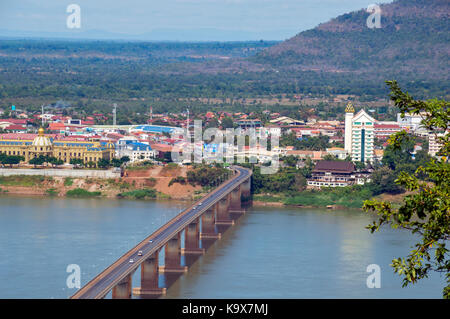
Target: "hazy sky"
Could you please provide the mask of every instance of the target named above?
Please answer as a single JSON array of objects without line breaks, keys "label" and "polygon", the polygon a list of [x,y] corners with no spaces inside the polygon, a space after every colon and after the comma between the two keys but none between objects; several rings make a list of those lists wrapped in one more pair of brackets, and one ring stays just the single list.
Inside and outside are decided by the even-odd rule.
[{"label": "hazy sky", "polygon": [[74,31],[66,27],[66,20],[69,14],[65,11],[70,4],[78,4],[81,9],[81,31],[101,30],[108,32],[136,35],[164,29],[185,31],[188,30],[213,29],[234,33],[245,32],[261,35],[266,39],[282,40],[292,36],[301,31],[312,28],[319,24],[344,13],[364,8],[373,3],[386,3],[392,0],[235,0],[55,0],[0,0],[0,30],[28,31],[39,32],[67,32]]}]

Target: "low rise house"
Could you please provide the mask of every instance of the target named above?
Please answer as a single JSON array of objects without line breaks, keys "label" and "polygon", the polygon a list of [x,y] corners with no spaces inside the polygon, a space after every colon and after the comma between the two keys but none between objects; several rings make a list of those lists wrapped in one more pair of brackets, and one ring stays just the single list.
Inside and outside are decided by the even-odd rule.
[{"label": "low rise house", "polygon": [[402,130],[402,129],[399,124],[389,124],[375,123],[374,126],[374,134],[376,138],[386,140],[384,139],[388,139],[391,135],[396,133]]},{"label": "low rise house", "polygon": [[348,153],[344,148],[332,147],[333,148],[328,148],[326,149],[327,153],[328,154],[333,156],[338,159],[345,160],[349,154]]},{"label": "low rise house", "polygon": [[344,161],[319,161],[316,165],[312,173],[312,177],[307,180],[307,187],[310,188],[333,187],[343,187],[358,184],[362,185],[369,180],[369,173],[361,173],[357,172],[355,166],[352,162]]},{"label": "low rise house", "polygon": [[285,155],[287,156],[292,155],[302,160],[307,160],[305,159],[309,158],[313,161],[320,161],[326,154],[327,156],[327,152],[323,151],[302,150],[301,150],[287,150]]},{"label": "low rise house", "polygon": [[3,130],[14,133],[25,133],[27,132],[27,128],[25,126],[16,124],[12,124],[8,126]]}]

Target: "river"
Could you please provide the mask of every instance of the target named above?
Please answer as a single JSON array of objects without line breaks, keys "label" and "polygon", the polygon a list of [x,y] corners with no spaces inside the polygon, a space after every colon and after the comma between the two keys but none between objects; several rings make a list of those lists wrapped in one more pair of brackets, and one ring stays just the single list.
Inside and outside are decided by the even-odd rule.
[{"label": "river", "polygon": [[[363,227],[372,221],[373,217],[357,210],[339,210],[253,207],[190,268],[189,272],[178,279],[168,290],[165,298],[440,298],[445,277],[435,274],[408,288],[401,288],[401,279],[389,265],[392,259],[407,255],[414,243],[414,237],[406,231],[385,228],[373,235]],[[81,268],[81,285],[85,284],[127,251],[183,209],[186,203],[169,201],[137,201],[96,199],[40,198],[1,196],[0,201],[0,291],[0,298],[69,298],[77,289],[67,287],[67,265],[76,264]],[[367,265],[375,264],[380,267],[380,288],[368,288],[366,282],[368,276]],[[133,276],[133,286],[139,286],[139,271]]]}]

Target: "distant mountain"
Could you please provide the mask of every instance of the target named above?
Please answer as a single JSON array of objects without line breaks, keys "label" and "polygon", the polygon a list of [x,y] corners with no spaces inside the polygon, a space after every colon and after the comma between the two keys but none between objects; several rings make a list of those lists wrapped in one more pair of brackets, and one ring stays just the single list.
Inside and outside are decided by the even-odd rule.
[{"label": "distant mountain", "polygon": [[381,6],[381,28],[369,28],[366,23],[371,14],[364,9],[342,15],[313,29],[304,31],[285,41],[269,47],[248,58],[236,58],[224,61],[212,61],[179,65],[167,65],[159,71],[168,74],[188,75],[207,74],[217,79],[211,81],[222,83],[224,77],[230,78],[226,81],[236,81],[236,87],[240,87],[241,91],[283,93],[349,94],[386,97],[388,93],[385,80],[397,80],[403,88],[410,90],[417,98],[450,97],[449,73],[450,41],[450,0],[397,0]]},{"label": "distant mountain", "polygon": [[368,28],[366,22],[370,14],[364,10],[348,13],[340,16],[311,30],[305,31],[277,45],[264,50],[250,60],[255,63],[286,70],[319,71],[340,73],[367,74],[373,73],[394,75],[403,72],[426,78],[437,77],[442,79],[448,78],[449,68],[450,38],[450,0],[397,0],[392,3],[381,5],[381,28]]},{"label": "distant mountain", "polygon": [[[384,81],[395,79],[416,98],[450,97],[449,61],[450,53],[450,0],[398,0],[381,6],[381,28],[368,29],[366,22],[370,14],[364,9],[342,15],[313,29],[302,32],[283,42],[256,41],[248,43],[239,42],[227,43],[220,42],[204,43],[149,43],[121,41],[53,41],[20,40],[0,41],[0,97],[17,96],[19,91],[21,96],[48,95],[67,99],[72,96],[93,98],[118,96],[122,97],[175,96],[214,97],[235,96],[248,97],[284,94],[354,94],[364,99],[385,98],[389,95]],[[101,31],[72,33],[79,38],[118,37]],[[160,30],[159,34],[166,38],[172,30]],[[204,30],[205,41],[215,30]],[[146,34],[140,37],[157,39],[156,35]],[[182,37],[186,40],[190,32],[187,28]],[[213,39],[221,40],[218,32]]]}]

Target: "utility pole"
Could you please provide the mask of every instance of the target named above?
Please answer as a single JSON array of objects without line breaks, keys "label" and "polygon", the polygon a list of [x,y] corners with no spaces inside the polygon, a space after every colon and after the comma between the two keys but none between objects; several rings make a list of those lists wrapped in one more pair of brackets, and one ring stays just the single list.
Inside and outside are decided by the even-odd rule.
[{"label": "utility pole", "polygon": [[42,127],[44,127],[44,106],[42,103],[41,108],[41,113]]},{"label": "utility pole", "polygon": [[187,108],[187,128],[189,131],[189,105]]},{"label": "utility pole", "polygon": [[117,105],[118,104],[114,103],[113,108],[113,126],[116,126],[116,117],[117,109]]},{"label": "utility pole", "polygon": [[189,142],[191,142],[191,138],[189,128],[189,105],[187,108],[187,123],[186,125],[187,135],[189,139]]}]

